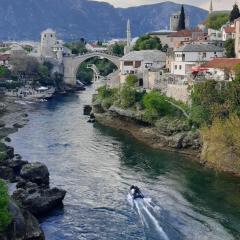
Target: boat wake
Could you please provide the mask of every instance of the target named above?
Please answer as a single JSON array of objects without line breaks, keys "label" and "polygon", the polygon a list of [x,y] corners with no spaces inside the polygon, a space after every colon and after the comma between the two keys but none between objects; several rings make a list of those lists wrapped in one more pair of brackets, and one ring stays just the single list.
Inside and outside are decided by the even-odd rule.
[{"label": "boat wake", "polygon": [[128,196],[128,200],[131,205],[136,211],[139,217],[144,228],[147,239],[167,240],[171,239],[164,230],[161,224],[160,220],[158,216],[161,211],[161,208],[155,205],[150,198],[143,198],[133,199],[131,195],[129,193]]}]

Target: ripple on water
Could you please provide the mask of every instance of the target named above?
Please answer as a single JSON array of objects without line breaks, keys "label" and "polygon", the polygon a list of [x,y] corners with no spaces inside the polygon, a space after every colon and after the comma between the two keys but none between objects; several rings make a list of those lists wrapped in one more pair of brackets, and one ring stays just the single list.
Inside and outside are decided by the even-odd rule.
[{"label": "ripple on water", "polygon": [[[51,173],[51,184],[67,190],[64,209],[53,212],[50,217],[42,220],[42,226],[46,234],[46,239],[56,240],[91,239],[121,240],[126,239],[131,240],[160,238],[152,235],[154,231],[146,231],[137,213],[128,203],[126,196],[130,185],[135,184],[141,188],[146,196],[150,197],[154,207],[149,210],[158,224],[171,240],[177,239],[202,240],[229,240],[240,237],[240,207],[236,209],[238,200],[227,202],[222,193],[222,185],[225,181],[229,187],[239,180],[227,179],[222,176],[217,176],[199,168],[197,164],[186,161],[183,157],[176,154],[153,150],[135,141],[131,138],[119,132],[100,126],[86,123],[86,117],[82,115],[82,108],[90,99],[88,90],[78,97],[70,97],[61,98],[37,105],[30,113],[30,121],[27,127],[21,129],[12,136],[12,144],[18,152],[25,158],[46,163]],[[226,188],[223,188],[230,194],[240,201],[240,194]],[[214,203],[218,204],[217,209]]]}]

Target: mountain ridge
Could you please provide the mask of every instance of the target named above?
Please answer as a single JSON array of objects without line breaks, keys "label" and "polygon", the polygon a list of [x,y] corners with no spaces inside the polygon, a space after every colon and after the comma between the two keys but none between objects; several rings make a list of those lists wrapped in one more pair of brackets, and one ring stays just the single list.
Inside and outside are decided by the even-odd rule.
[{"label": "mountain ridge", "polygon": [[[83,37],[89,40],[107,39],[116,38],[123,38],[126,34],[126,24],[128,17],[131,21],[132,33],[135,36],[141,35],[147,32],[154,31],[161,29],[166,29],[169,25],[169,17],[173,12],[180,11],[181,5],[170,1],[159,3],[126,8],[116,8],[112,5],[108,3],[102,2],[83,0],[29,0],[0,0],[0,39],[5,40],[22,40],[26,39],[33,40],[38,40],[41,31],[47,28],[52,28],[58,32],[59,38],[66,40],[74,40]],[[186,13],[190,18],[190,26],[192,27],[203,21],[207,16],[208,12],[200,8],[189,5],[184,5]]]}]

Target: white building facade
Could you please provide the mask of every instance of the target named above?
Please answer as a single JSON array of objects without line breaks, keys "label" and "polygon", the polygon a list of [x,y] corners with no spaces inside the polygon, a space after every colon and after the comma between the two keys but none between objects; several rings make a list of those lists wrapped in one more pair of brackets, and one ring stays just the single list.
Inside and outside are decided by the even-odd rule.
[{"label": "white building facade", "polygon": [[184,79],[184,78],[192,69],[192,67],[199,65],[203,63],[211,60],[215,58],[220,58],[224,56],[224,49],[216,46],[215,45],[205,44],[188,44],[188,45],[180,47],[174,51],[174,60],[172,63],[171,69],[171,73]]}]

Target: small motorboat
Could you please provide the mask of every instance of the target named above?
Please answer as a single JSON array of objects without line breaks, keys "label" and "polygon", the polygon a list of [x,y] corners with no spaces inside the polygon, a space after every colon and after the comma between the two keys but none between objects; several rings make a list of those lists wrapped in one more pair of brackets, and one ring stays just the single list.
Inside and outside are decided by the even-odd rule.
[{"label": "small motorboat", "polygon": [[136,186],[132,185],[130,188],[130,194],[134,200],[137,199],[143,199],[144,197],[144,196],[141,192],[139,188]]}]

